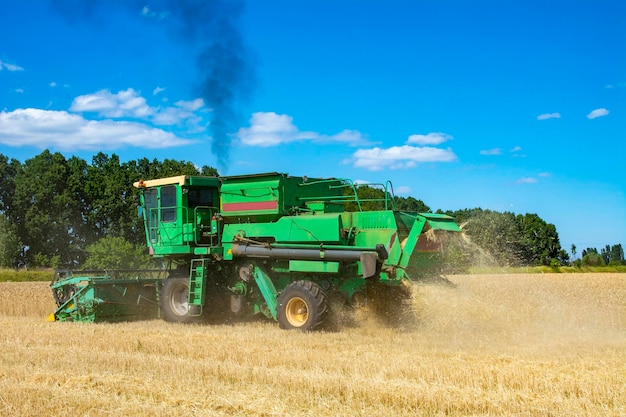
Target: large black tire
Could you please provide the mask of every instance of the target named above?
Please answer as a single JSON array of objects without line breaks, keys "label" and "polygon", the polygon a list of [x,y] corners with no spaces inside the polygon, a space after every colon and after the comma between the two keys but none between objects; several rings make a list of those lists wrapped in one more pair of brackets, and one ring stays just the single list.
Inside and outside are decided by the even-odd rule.
[{"label": "large black tire", "polygon": [[297,329],[303,331],[309,331],[317,329],[326,321],[328,314],[328,304],[326,295],[320,286],[310,281],[301,281],[294,281],[282,291],[278,299],[277,318],[280,327],[284,329]]},{"label": "large black tire", "polygon": [[185,277],[169,277],[163,282],[160,299],[160,305],[163,318],[165,321],[179,323],[193,323],[198,321],[198,317],[189,314],[190,307],[188,303],[189,283],[189,279]]}]

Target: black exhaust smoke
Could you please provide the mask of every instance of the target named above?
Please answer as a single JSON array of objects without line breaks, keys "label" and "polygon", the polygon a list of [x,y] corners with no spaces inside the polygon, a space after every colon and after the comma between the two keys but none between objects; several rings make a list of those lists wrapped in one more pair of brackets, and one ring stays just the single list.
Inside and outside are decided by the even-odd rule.
[{"label": "black exhaust smoke", "polygon": [[50,6],[74,24],[88,19],[104,25],[107,21],[107,12],[115,8],[126,11],[140,18],[148,11],[163,25],[170,35],[181,42],[181,47],[190,47],[196,52],[198,73],[198,79],[192,87],[194,94],[200,93],[211,112],[209,130],[212,136],[211,149],[215,156],[221,169],[225,171],[228,167],[231,143],[231,135],[235,133],[242,120],[240,106],[249,100],[256,84],[256,79],[252,55],[245,45],[240,29],[240,18],[244,8],[243,0],[93,0],[88,1],[74,0],[49,0]]},{"label": "black exhaust smoke", "polygon": [[199,45],[201,50],[197,58],[197,64],[201,79],[199,87],[203,97],[212,111],[212,118],[209,126],[212,136],[212,150],[218,159],[218,163],[223,170],[227,169],[230,155],[231,135],[236,131],[242,120],[239,109],[241,104],[249,99],[256,83],[252,56],[246,47],[239,26],[239,21],[243,8],[243,2],[234,0],[188,0],[184,1],[172,0],[167,2],[172,14],[182,24],[180,32],[186,41]]}]

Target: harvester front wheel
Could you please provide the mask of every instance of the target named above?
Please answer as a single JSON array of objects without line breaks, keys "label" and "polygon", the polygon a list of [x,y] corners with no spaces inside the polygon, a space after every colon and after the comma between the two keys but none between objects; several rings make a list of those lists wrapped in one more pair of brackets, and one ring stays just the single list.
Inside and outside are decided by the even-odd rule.
[{"label": "harvester front wheel", "polygon": [[162,285],[160,302],[162,315],[165,320],[169,322],[184,323],[191,323],[197,321],[197,317],[188,314],[190,306],[188,302],[189,284],[189,279],[185,277],[170,277],[165,280]]},{"label": "harvester front wheel", "polygon": [[298,329],[304,331],[310,331],[316,329],[324,323],[328,314],[328,305],[326,295],[320,286],[310,281],[295,281],[285,288],[280,295],[278,299],[277,319],[280,327],[284,329]]}]

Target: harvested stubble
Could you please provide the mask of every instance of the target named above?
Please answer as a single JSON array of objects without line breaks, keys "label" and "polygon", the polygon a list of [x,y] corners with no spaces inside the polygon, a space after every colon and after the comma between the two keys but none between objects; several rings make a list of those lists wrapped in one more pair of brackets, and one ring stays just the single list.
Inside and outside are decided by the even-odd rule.
[{"label": "harvested stubble", "polygon": [[[419,318],[416,328],[407,330],[382,328],[369,318],[339,332],[306,334],[282,331],[272,322],[259,322],[211,326],[172,325],[159,321],[110,324],[44,323],[40,306],[30,305],[35,313],[27,314],[4,303],[32,303],[34,287],[0,287],[0,291],[25,288],[16,298],[0,297],[0,415],[33,416],[69,414],[91,416],[125,415],[142,416],[287,416],[406,416],[413,415],[626,416],[626,274],[554,274],[546,275],[485,275],[449,277],[458,286],[417,285],[414,306]],[[39,289],[50,295],[46,284]]]}]

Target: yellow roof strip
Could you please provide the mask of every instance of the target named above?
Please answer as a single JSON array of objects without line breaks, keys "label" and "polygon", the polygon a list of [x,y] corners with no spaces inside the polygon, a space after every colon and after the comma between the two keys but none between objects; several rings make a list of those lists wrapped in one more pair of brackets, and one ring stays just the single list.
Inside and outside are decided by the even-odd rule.
[{"label": "yellow roof strip", "polygon": [[137,188],[153,187],[156,186],[177,184],[183,186],[181,185],[185,185],[188,176],[184,175],[179,176],[171,177],[157,179],[153,180],[141,180],[133,183],[133,186]]}]

